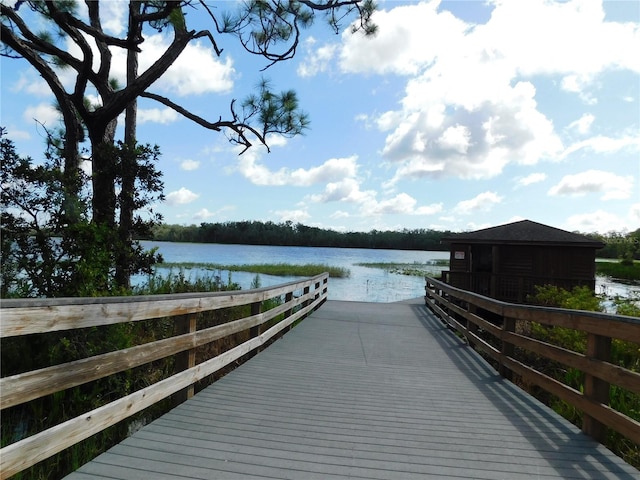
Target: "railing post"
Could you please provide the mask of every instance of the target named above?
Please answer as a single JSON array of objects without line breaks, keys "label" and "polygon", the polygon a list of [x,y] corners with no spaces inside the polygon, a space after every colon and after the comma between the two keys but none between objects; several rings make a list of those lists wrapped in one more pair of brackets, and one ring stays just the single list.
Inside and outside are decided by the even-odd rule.
[{"label": "railing post", "polygon": [[[584,394],[586,398],[604,405],[609,405],[609,393],[610,387],[609,383],[585,372],[584,389]],[[588,334],[587,341],[587,357],[603,361],[610,361],[611,349],[611,338],[593,334]],[[608,427],[585,413],[583,417],[582,431],[602,443],[606,440]]]},{"label": "railing post", "polygon": [[[285,303],[290,303],[293,299],[293,292],[287,292],[285,296]],[[284,316],[285,319],[291,316],[293,312],[293,310],[294,309],[290,308],[285,311]],[[290,331],[293,325],[289,325],[286,329],[286,331]]]},{"label": "railing post", "polygon": [[[197,329],[197,324],[196,319],[197,315],[193,313],[177,317],[174,326],[175,335],[180,335],[188,333],[194,333]],[[196,352],[195,348],[191,348],[176,355],[175,366],[175,372],[177,373],[194,367],[196,359]],[[193,384],[173,395],[177,404],[184,402],[194,395],[194,386]]]},{"label": "railing post", "polygon": [[[251,304],[251,316],[257,315],[261,313],[262,309],[262,302],[255,302]],[[256,325],[258,326],[251,327],[250,330],[250,338],[254,338],[260,335],[260,325]]]},{"label": "railing post", "polygon": [[[314,301],[316,301],[320,296],[320,283],[319,281],[314,284],[314,293],[315,291]],[[316,309],[320,306],[316,306],[315,309]]]},{"label": "railing post", "polygon": [[324,294],[328,292],[328,286],[329,276],[326,276],[323,281],[323,289],[322,293]]},{"label": "railing post", "polygon": [[[472,334],[477,336],[479,328],[475,322],[470,321],[466,319],[459,319],[458,321],[463,324],[468,332]],[[477,306],[467,301],[467,311],[473,315],[477,315]],[[473,347],[474,343],[471,340],[471,335],[467,339],[469,345]]]},{"label": "railing post", "polygon": [[[257,315],[262,312],[262,302],[255,302],[251,304],[251,316]],[[255,326],[250,328],[249,331],[249,335],[250,339],[257,338],[261,333],[261,329],[259,324]],[[262,348],[258,347],[247,354],[247,358],[251,358],[257,354]]]},{"label": "railing post", "polygon": [[[501,351],[499,369],[500,375],[504,378],[511,381],[513,376],[513,372],[505,366],[503,358],[508,357],[513,357],[515,348],[513,344],[507,341],[503,338],[501,341]],[[503,332],[515,332],[516,319],[503,316],[502,328]]]},{"label": "railing post", "polygon": [[[305,286],[303,290],[303,295],[306,296],[308,295],[310,291],[310,287],[309,286]],[[304,307],[308,306],[311,302],[312,301],[307,298],[303,303]]]}]

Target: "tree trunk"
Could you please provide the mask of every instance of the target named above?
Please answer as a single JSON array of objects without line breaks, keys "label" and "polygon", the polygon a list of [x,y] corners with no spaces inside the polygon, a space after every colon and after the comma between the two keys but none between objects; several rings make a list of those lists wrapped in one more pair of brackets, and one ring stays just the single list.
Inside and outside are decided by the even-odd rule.
[{"label": "tree trunk", "polygon": [[71,225],[79,222],[82,214],[82,207],[80,199],[80,193],[82,186],[82,182],[80,176],[80,166],[79,145],[84,135],[82,127],[75,113],[75,109],[71,105],[67,105],[65,109],[61,108],[65,127],[65,134],[64,132],[62,155],[64,163],[64,172],[63,177],[64,187],[64,202],[63,207],[64,222]]},{"label": "tree trunk", "polygon": [[[116,285],[126,289],[130,289],[131,265],[131,252],[133,217],[135,209],[134,200],[134,192],[137,166],[136,143],[137,115],[137,99],[129,102],[125,111],[124,139],[125,149],[121,158],[121,169],[122,181],[120,199],[119,248],[115,268],[115,279]],[[128,40],[133,45],[140,34],[140,26],[136,19],[140,13],[141,5],[140,1],[131,1],[129,5],[129,17]],[[138,52],[130,48],[127,52],[127,87],[136,80],[138,73]]]},{"label": "tree trunk", "polygon": [[114,142],[117,119],[110,122],[103,128],[88,127],[92,150],[93,219],[94,223],[112,228],[115,226],[116,197],[115,192],[116,168]]},{"label": "tree trunk", "polygon": [[96,271],[91,272],[94,279],[94,287],[98,293],[110,290],[109,280],[111,267],[117,251],[117,240],[115,232],[116,197],[115,193],[116,171],[116,157],[117,153],[114,146],[115,129],[118,121],[114,120],[107,124],[105,128],[97,128],[88,126],[89,135],[92,147],[92,161],[93,215],[92,221],[96,228],[94,242],[95,255],[97,259],[92,265]]}]

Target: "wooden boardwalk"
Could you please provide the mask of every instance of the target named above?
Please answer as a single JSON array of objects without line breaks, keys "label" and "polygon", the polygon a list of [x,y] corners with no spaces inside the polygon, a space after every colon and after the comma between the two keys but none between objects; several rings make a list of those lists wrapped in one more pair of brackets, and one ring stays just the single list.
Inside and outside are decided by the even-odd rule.
[{"label": "wooden boardwalk", "polygon": [[446,328],[425,308],[422,298],[407,302],[389,304],[329,301],[280,340],[219,381],[67,477],[72,480],[101,479],[346,479],[594,479],[639,480],[640,473],[563,419],[503,379]]}]

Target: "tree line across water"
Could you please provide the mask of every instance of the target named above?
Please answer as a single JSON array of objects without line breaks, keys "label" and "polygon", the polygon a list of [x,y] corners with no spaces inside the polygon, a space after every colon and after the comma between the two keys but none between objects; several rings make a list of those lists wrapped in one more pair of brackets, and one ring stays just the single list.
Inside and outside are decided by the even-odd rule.
[{"label": "tree line across water", "polygon": [[442,237],[452,233],[426,229],[392,231],[342,232],[305,225],[289,221],[280,223],[255,221],[220,222],[186,226],[161,224],[154,228],[154,239],[161,241],[232,244],[259,245],[298,246],[358,248],[413,250],[447,250],[448,246],[440,242]]},{"label": "tree line across water", "polygon": [[[305,225],[288,221],[279,223],[255,221],[235,221],[237,222],[205,223],[190,226],[164,224],[156,225],[153,229],[153,239],[160,241],[257,245],[300,246],[384,249],[409,250],[448,251],[449,245],[442,240],[456,234],[447,230],[443,231],[431,229],[405,229],[394,231],[372,230],[368,232],[342,232]],[[606,245],[597,252],[597,256],[603,258],[631,258],[640,259],[640,229],[630,233],[614,232],[603,234],[584,234],[602,242]]]}]

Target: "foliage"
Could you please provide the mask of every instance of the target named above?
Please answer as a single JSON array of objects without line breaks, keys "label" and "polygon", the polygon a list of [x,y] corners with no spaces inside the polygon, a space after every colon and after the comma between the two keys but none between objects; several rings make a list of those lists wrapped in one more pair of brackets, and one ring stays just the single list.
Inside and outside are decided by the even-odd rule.
[{"label": "foliage", "polygon": [[[111,268],[115,269],[114,279],[117,287],[128,288],[130,276],[138,267],[129,265],[136,255],[129,250],[129,239],[136,235],[137,218],[133,218],[136,188],[132,179],[134,167],[140,174],[146,165],[135,162],[143,154],[135,148],[136,100],[142,97],[161,104],[200,126],[215,132],[223,131],[231,141],[247,150],[255,140],[266,146],[269,133],[290,136],[301,134],[308,126],[309,121],[306,114],[300,110],[295,92],[289,89],[277,95],[267,80],[260,81],[256,94],[248,96],[239,106],[234,98],[224,116],[213,113],[210,120],[184,108],[173,99],[159,95],[150,90],[165,74],[190,44],[207,40],[216,56],[223,54],[218,42],[231,36],[236,38],[248,52],[264,57],[270,66],[295,56],[302,30],[314,22],[316,12],[323,12],[331,27],[338,30],[341,21],[352,22],[354,32],[360,30],[366,35],[376,33],[370,18],[376,6],[372,0],[321,0],[317,2],[280,1],[252,1],[234,4],[232,14],[220,13],[202,1],[132,1],[128,3],[128,24],[117,37],[103,30],[104,20],[99,1],[86,2],[86,9],[77,8],[76,1],[16,1],[13,6],[0,1],[0,54],[6,58],[25,59],[48,85],[54,97],[64,125],[61,147],[63,181],[68,199],[79,195],[80,147],[88,140],[92,167],[91,220],[98,230],[93,248],[100,251],[109,262],[98,275],[105,280]],[[144,48],[146,38],[162,31],[173,38],[145,71],[138,72],[137,54]],[[113,49],[123,49],[127,59],[127,84],[119,86],[113,77],[117,70]],[[193,29],[185,12],[193,8],[200,17],[209,18],[216,31]],[[117,118],[125,112],[125,147],[116,145]],[[146,191],[157,193],[158,177],[147,173]],[[66,88],[63,73],[74,80],[72,91]],[[108,290],[110,286],[104,281],[96,287],[98,291]],[[114,155],[114,147],[121,151],[121,156]],[[98,101],[87,101],[97,95]]]},{"label": "foliage", "polygon": [[535,286],[536,294],[528,299],[538,305],[570,309],[593,311],[603,311],[600,299],[589,287],[585,286],[574,287],[571,292],[553,285],[546,285],[542,286]]},{"label": "foliage", "polygon": [[622,261],[618,262],[608,261],[596,262],[596,273],[601,275],[618,279],[635,280],[640,280],[640,262],[632,262],[634,261],[626,262]]},{"label": "foliage", "polygon": [[239,221],[241,222],[203,223],[199,226],[159,225],[153,229],[154,239],[164,241],[231,244],[301,246],[357,248],[368,248],[442,251],[449,247],[441,242],[442,237],[452,234],[451,232],[426,229],[405,229],[398,231],[347,232],[347,233],[307,226],[300,223],[295,224],[290,221],[280,223],[253,221]]},{"label": "foliage", "polygon": [[[593,311],[604,311],[599,298],[586,287],[576,287],[571,292],[552,286],[536,287],[537,293],[530,300],[540,305],[563,308]],[[587,341],[587,333],[567,328],[546,326],[533,322],[531,326],[531,336],[537,339],[575,352],[586,353]],[[578,370],[566,367],[554,361],[535,359],[540,371],[579,391],[584,391],[584,373]],[[636,372],[640,372],[640,346],[634,343],[614,338],[611,343],[611,353],[610,362]],[[636,420],[640,420],[640,395],[611,385],[609,405],[614,409]],[[605,444],[629,463],[640,468],[640,446],[634,444],[618,433],[611,431]],[[556,411],[578,426],[582,423],[582,412],[558,398],[551,397],[546,399]],[[619,299],[615,299],[617,314],[639,316],[638,299]]]},{"label": "foliage", "polygon": [[[33,297],[86,296],[127,293],[115,287],[113,252],[126,255],[128,270],[133,273],[149,273],[153,264],[162,258],[153,251],[146,252],[139,243],[128,238],[120,238],[114,230],[91,221],[90,200],[85,189],[80,196],[66,195],[63,160],[55,142],[51,142],[43,164],[38,165],[30,158],[22,158],[16,153],[14,145],[0,130],[2,156],[1,181],[3,186],[0,198],[2,210],[2,296]],[[147,208],[159,198],[157,194],[162,188],[160,177],[154,166],[159,154],[157,147],[138,146],[133,153],[137,157],[136,182],[136,193],[133,200],[135,212]],[[148,209],[151,219],[145,219],[138,213],[130,230],[138,236],[148,235],[151,229],[161,218]],[[127,153],[123,144],[119,144],[112,153],[117,160]],[[69,202],[73,202],[74,222],[69,219]],[[87,182],[86,175],[80,171],[83,181]],[[112,249],[105,245],[116,245]]]},{"label": "foliage", "polygon": [[176,274],[171,268],[167,275],[161,275],[155,272],[148,276],[146,282],[133,288],[134,295],[167,294],[194,292],[241,290],[238,284],[232,282],[230,276],[227,283],[223,284],[218,277],[206,275],[203,276],[197,275],[193,278],[186,276],[183,268],[180,268]]},{"label": "foliage", "polygon": [[627,265],[633,259],[640,260],[640,228],[634,231],[625,233],[612,231],[605,234],[586,234],[594,239],[604,243],[604,247],[598,251],[598,256],[602,258],[622,259]]},{"label": "foliage", "polygon": [[640,294],[636,293],[634,296],[633,294],[629,297],[614,296],[613,301],[616,308],[616,314],[640,318]]}]

